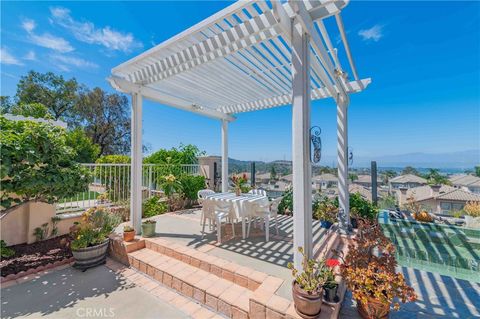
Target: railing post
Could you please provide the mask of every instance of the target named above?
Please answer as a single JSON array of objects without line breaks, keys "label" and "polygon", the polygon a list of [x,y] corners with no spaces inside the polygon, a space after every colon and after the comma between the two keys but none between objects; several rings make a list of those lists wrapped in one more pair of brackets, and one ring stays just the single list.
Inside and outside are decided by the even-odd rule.
[{"label": "railing post", "polygon": [[148,173],[149,174],[148,181],[148,186],[149,198],[150,198],[152,194],[151,193],[152,177],[152,166],[150,165],[147,167],[149,168]]}]

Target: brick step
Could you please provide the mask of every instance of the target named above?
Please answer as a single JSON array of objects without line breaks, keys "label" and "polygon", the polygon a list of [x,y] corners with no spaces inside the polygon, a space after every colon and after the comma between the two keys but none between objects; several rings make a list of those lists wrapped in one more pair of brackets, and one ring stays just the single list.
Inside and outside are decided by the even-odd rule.
[{"label": "brick step", "polygon": [[185,296],[191,298],[205,305],[215,311],[231,318],[248,318],[250,297],[253,293],[250,289],[241,286],[233,282],[219,277],[211,273],[200,268],[196,267],[176,258],[161,254],[151,249],[145,248],[128,254],[130,265],[168,287],[173,289]]},{"label": "brick step", "polygon": [[145,247],[163,255],[179,260],[194,267],[199,268],[218,277],[232,282],[242,287],[247,288],[252,291],[256,290],[264,281],[271,277],[269,280],[272,284],[280,286],[283,282],[281,279],[272,277],[265,273],[216,257],[186,246],[177,244],[161,238],[145,238]]}]

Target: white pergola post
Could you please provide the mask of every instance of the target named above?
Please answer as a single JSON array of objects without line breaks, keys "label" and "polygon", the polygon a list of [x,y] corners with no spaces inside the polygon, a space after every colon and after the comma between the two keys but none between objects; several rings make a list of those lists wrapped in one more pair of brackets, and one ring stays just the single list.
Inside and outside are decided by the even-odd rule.
[{"label": "white pergola post", "polygon": [[298,24],[293,27],[292,38],[292,89],[293,93],[292,110],[292,139],[293,185],[293,233],[294,255],[294,264],[297,269],[302,269],[302,257],[298,250],[299,246],[303,248],[305,253],[308,257],[312,257],[312,202],[311,179],[310,144],[310,60],[309,37]]},{"label": "white pergola post", "polygon": [[138,234],[141,234],[142,202],[142,127],[142,94],[138,93],[132,93],[131,126],[131,192],[130,215],[130,219],[133,227]]},{"label": "white pergola post", "polygon": [[348,120],[347,122],[348,114],[348,105],[343,98],[339,98],[337,102],[337,157],[339,204],[339,231],[344,234],[349,233],[350,227],[349,198],[348,181]]},{"label": "white pergola post", "polygon": [[226,120],[222,120],[222,192],[228,192],[228,139],[228,121]]}]

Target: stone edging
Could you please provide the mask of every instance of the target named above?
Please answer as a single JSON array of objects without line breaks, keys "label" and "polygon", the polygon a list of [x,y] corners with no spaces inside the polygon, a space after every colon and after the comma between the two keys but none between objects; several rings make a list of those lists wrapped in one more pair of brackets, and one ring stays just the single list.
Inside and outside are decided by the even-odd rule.
[{"label": "stone edging", "polygon": [[56,270],[63,269],[72,265],[74,261],[74,257],[70,257],[70,258],[54,262],[55,263],[49,263],[46,265],[42,265],[35,268],[32,268],[26,271],[22,271],[16,274],[12,274],[5,276],[0,277],[1,288],[5,288],[21,283],[29,281],[37,277],[42,276]]}]

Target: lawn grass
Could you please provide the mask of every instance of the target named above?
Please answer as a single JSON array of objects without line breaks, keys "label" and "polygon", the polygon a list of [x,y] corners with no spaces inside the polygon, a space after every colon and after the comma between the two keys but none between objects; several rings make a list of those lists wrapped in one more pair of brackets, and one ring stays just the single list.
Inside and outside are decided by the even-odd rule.
[{"label": "lawn grass", "polygon": [[69,198],[65,198],[59,201],[59,203],[64,203],[76,201],[88,200],[92,200],[97,199],[97,198],[100,194],[100,193],[92,191],[84,191],[86,192],[79,193],[75,196]]}]

